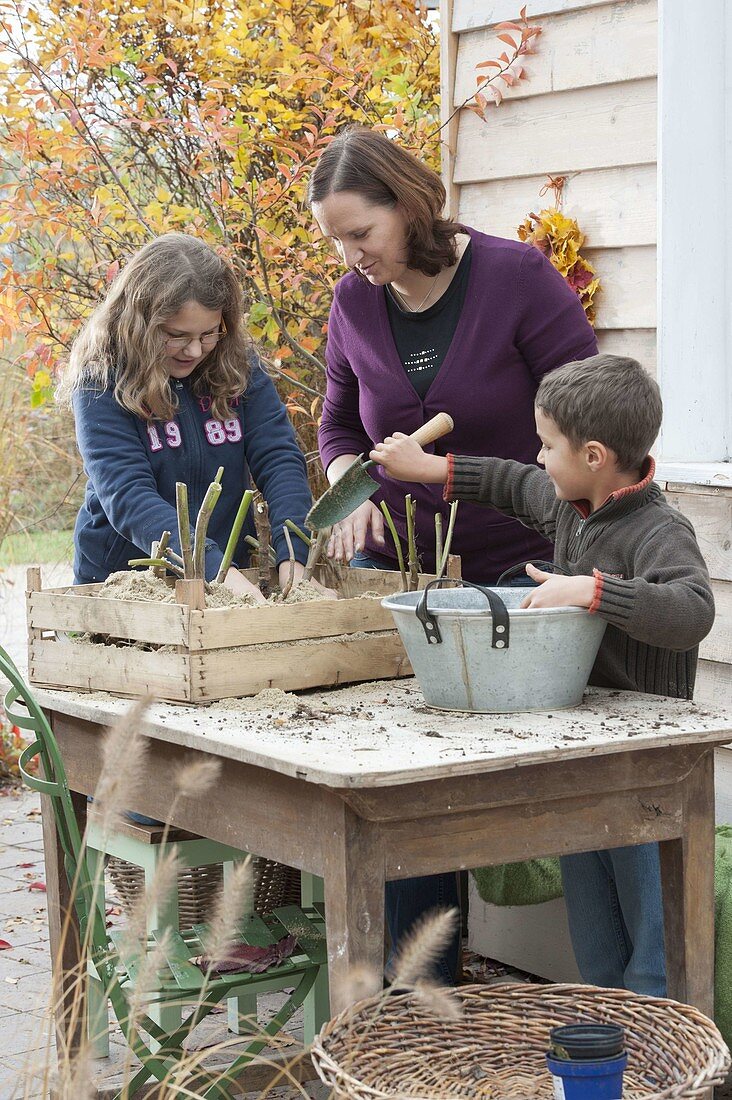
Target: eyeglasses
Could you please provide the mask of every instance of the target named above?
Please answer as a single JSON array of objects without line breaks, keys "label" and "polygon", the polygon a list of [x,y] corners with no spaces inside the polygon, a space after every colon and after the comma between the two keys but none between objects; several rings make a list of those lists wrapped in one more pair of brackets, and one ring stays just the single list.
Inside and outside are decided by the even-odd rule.
[{"label": "eyeglasses", "polygon": [[164,332],[165,342],[166,347],[170,349],[181,350],[198,339],[202,347],[212,347],[223,337],[227,334],[225,329],[217,332],[204,334],[199,337],[189,336],[172,336]]}]

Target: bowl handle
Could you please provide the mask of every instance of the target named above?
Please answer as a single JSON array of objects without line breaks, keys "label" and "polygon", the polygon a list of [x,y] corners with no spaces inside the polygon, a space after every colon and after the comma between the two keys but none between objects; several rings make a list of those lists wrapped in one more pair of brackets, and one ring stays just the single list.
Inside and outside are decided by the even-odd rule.
[{"label": "bowl handle", "polygon": [[527,563],[538,567],[543,570],[566,576],[571,575],[568,571],[558,566],[554,563],[538,559],[533,559],[522,562],[520,562],[506,569],[499,577],[495,585],[499,587],[526,568]]},{"label": "bowl handle", "polygon": [[430,582],[425,586],[422,596],[415,609],[416,615],[422,625],[429,644],[439,644],[442,640],[441,633],[437,619],[428,609],[427,604],[428,593],[431,589],[447,584],[457,584],[475,589],[482,593],[488,601],[492,618],[492,648],[504,649],[509,647],[510,624],[508,611],[505,604],[499,595],[490,589],[468,581],[443,577]]}]

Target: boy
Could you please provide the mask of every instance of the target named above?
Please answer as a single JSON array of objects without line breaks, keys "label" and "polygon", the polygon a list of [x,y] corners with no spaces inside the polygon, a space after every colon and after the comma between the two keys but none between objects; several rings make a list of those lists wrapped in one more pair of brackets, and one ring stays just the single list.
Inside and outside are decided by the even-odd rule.
[{"label": "boy", "polygon": [[[634,359],[601,354],[551,372],[542,380],[535,399],[535,418],[541,445],[537,460],[545,469],[498,458],[428,454],[401,432],[377,445],[370,454],[393,479],[445,484],[445,498],[483,502],[541,532],[555,544],[555,564],[571,576],[551,575],[528,564],[527,572],[539,585],[523,600],[521,607],[581,606],[607,620],[608,626],[590,680],[591,684],[684,698],[692,698],[699,643],[711,629],[715,611],[708,575],[690,522],[668,505],[653,478],[655,464],[648,452],[659,431],[663,407],[657,385]],[[562,857],[562,873],[573,947],[584,981],[603,986],[624,988],[650,995],[666,995],[662,897],[657,844],[649,844]]]}]

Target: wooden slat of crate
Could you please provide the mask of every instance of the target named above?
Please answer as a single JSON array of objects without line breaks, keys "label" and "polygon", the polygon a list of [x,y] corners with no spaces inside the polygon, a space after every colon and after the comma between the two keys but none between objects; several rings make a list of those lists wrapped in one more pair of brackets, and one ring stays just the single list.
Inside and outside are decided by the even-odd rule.
[{"label": "wooden slat of crate", "polygon": [[394,623],[391,613],[382,607],[379,600],[360,598],[256,608],[223,608],[191,613],[189,643],[191,651],[212,650],[228,647],[332,636],[359,631],[371,632],[393,629]]},{"label": "wooden slat of crate", "polygon": [[117,638],[126,638],[139,641],[188,646],[188,631],[189,609],[181,605],[85,596],[56,590],[50,590],[29,594],[27,602],[28,625],[32,628],[107,634]]},{"label": "wooden slat of crate", "polygon": [[29,648],[29,680],[36,685],[88,691],[106,691],[117,694],[138,695],[149,693],[158,698],[173,701],[191,701],[189,658],[187,654],[173,653],[147,652],[128,647],[77,644],[54,640],[34,639]]},{"label": "wooden slat of crate", "polygon": [[411,667],[398,634],[394,631],[390,636],[381,634],[355,640],[347,638],[327,640],[313,646],[294,643],[226,655],[221,650],[191,654],[191,689],[193,701],[210,701],[221,698],[253,694],[270,687],[288,691],[412,675]]}]

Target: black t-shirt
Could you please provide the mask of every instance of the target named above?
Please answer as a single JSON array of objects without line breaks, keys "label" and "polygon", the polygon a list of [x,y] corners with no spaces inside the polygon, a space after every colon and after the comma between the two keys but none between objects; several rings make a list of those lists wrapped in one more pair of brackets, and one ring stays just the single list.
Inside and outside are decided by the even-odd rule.
[{"label": "black t-shirt", "polygon": [[407,375],[419,397],[423,399],[439,371],[450,346],[462,311],[472,261],[472,246],[470,241],[459,263],[458,268],[448,288],[438,301],[422,312],[409,312],[402,307],[389,286],[385,286],[387,310],[391,327],[398,353]]}]

